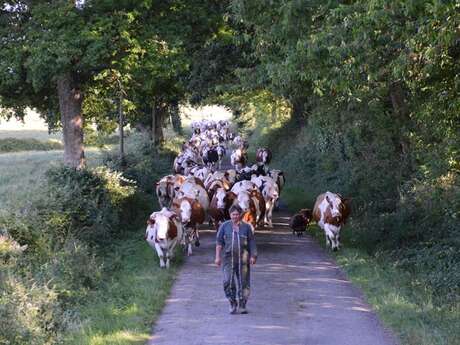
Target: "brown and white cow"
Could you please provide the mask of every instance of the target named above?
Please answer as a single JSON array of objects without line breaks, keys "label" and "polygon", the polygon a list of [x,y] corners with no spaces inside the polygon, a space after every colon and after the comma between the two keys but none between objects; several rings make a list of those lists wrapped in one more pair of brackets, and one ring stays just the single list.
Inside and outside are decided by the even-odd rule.
[{"label": "brown and white cow", "polygon": [[274,169],[268,171],[268,176],[272,178],[277,183],[279,190],[280,194],[285,184],[285,177],[283,171]]},{"label": "brown and white cow", "polygon": [[261,194],[257,189],[254,189],[250,191],[240,191],[237,195],[237,202],[243,211],[242,219],[247,222],[251,224],[254,231],[257,225],[263,226],[264,222],[265,210],[265,203],[264,199]]},{"label": "brown and white cow", "polygon": [[271,162],[272,156],[271,150],[270,150],[267,148],[258,148],[256,152],[256,160],[257,164],[262,165],[267,165]]},{"label": "brown and white cow", "polygon": [[237,202],[237,196],[234,192],[227,191],[223,188],[218,188],[214,194],[212,199],[208,210],[208,214],[212,222],[215,226],[217,230],[222,222],[230,219],[229,212],[230,207]]},{"label": "brown and white cow", "polygon": [[229,184],[230,188],[235,183],[237,174],[235,169],[230,169],[229,170],[223,171],[217,171],[212,174],[208,175],[204,182],[206,190],[207,189],[208,189],[211,183],[216,180],[224,180]]},{"label": "brown and white cow", "polygon": [[172,200],[175,196],[176,189],[179,189],[181,184],[184,182],[185,178],[181,175],[167,175],[160,179],[156,184],[156,192],[158,200],[160,207],[169,207]]},{"label": "brown and white cow", "polygon": [[238,148],[232,152],[230,159],[231,160],[231,164],[237,171],[244,167],[247,161],[247,154],[245,150],[241,148]]},{"label": "brown and white cow", "polygon": [[327,192],[318,196],[315,203],[313,211],[313,218],[325,233],[326,239],[326,246],[330,246],[334,252],[340,248],[340,230],[345,223],[350,213],[350,198],[344,198],[339,194]]},{"label": "brown and white cow", "polygon": [[237,194],[241,191],[250,191],[256,189],[257,189],[257,185],[251,181],[245,180],[237,182],[232,186],[231,191]]},{"label": "brown and white cow", "polygon": [[189,177],[185,181],[176,192],[175,196],[178,198],[181,197],[189,197],[194,199],[198,201],[206,212],[209,207],[209,197],[207,192],[204,187],[203,183],[200,179],[193,177]]},{"label": "brown and white cow", "polygon": [[207,190],[209,197],[209,198],[211,201],[213,197],[217,190],[217,189],[221,188],[225,190],[226,191],[230,190],[230,186],[228,182],[224,179],[218,179],[220,180],[215,180],[211,182],[208,188],[205,189]]},{"label": "brown and white cow", "polygon": [[205,211],[200,202],[195,199],[188,197],[181,197],[173,200],[172,205],[172,210],[179,218],[182,224],[184,231],[184,241],[188,256],[192,254],[192,248],[191,243],[195,240],[195,246],[200,246],[199,237],[198,225],[204,223],[205,217]]},{"label": "brown and white cow", "polygon": [[207,167],[203,167],[197,166],[190,170],[190,174],[187,177],[187,178],[192,177],[192,176],[201,180],[201,182],[205,181],[205,180],[211,173],[211,169]]},{"label": "brown and white cow", "polygon": [[265,215],[265,222],[269,227],[273,227],[272,219],[273,217],[273,211],[276,203],[279,198],[279,191],[278,186],[272,178],[268,176],[260,176],[256,177],[254,176],[250,179],[259,189],[265,201],[265,206],[266,210]]},{"label": "brown and white cow", "polygon": [[169,268],[170,264],[170,260],[173,256],[175,247],[181,239],[183,235],[182,225],[175,213],[174,213],[164,208],[159,212],[152,213],[147,222],[147,227],[146,229],[145,238],[151,247],[155,249],[159,258],[159,263],[161,268]]}]

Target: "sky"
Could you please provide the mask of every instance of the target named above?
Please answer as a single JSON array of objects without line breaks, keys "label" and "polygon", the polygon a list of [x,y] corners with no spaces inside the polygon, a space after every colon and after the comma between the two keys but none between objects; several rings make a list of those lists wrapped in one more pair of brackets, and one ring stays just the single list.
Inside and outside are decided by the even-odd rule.
[{"label": "sky", "polygon": [[[8,121],[0,118],[0,130],[6,130],[10,131],[19,130],[17,131],[26,130],[42,130],[47,131],[47,126],[43,119],[41,119],[37,113],[33,111],[29,111],[25,118],[25,123],[12,119]],[[215,120],[230,119],[232,113],[222,107],[218,106],[208,106],[196,108],[189,107],[185,106],[180,107],[181,112],[195,120],[206,118],[211,118],[211,117]]]},{"label": "sky", "polygon": [[19,130],[17,131],[24,130],[42,130],[47,131],[47,126],[43,119],[41,119],[37,113],[33,111],[29,111],[26,116],[24,123],[13,118],[8,121],[4,119],[0,118],[0,130],[6,130],[10,131]]}]

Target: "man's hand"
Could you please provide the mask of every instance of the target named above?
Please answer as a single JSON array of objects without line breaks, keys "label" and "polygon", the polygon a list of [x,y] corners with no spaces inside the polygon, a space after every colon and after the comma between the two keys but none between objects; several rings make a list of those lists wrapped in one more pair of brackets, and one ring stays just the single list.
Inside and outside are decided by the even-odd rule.
[{"label": "man's hand", "polygon": [[221,258],[220,257],[216,257],[214,263],[218,266],[222,265],[221,264]]},{"label": "man's hand", "polygon": [[250,263],[251,265],[255,265],[257,260],[256,257],[250,257]]}]

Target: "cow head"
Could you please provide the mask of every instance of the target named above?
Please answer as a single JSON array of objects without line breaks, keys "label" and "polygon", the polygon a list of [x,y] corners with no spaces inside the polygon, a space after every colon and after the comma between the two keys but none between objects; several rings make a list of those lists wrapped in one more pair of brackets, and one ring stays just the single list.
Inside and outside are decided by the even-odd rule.
[{"label": "cow head", "polygon": [[324,226],[326,237],[328,243],[334,251],[338,250],[340,246],[340,233],[341,227],[345,224],[346,220],[350,213],[350,203],[351,199],[347,198],[343,198],[340,194],[327,193],[325,199],[329,207],[326,210],[326,216],[329,218]]},{"label": "cow head", "polygon": [[147,226],[144,238],[146,240],[154,240],[153,236],[151,239],[148,238],[150,233],[149,230],[154,227],[155,223],[155,216],[156,215],[152,214],[147,221]]},{"label": "cow head", "polygon": [[226,200],[227,192],[222,188],[218,188],[215,193],[214,196],[216,198],[217,202],[217,208],[220,209],[225,209],[226,207]]},{"label": "cow head", "polygon": [[153,224],[149,224],[148,227],[153,227],[154,232],[152,232],[156,235],[155,238],[155,242],[159,242],[168,238],[168,232],[170,225],[170,219],[166,216],[160,213],[156,213],[154,221]]},{"label": "cow head", "polygon": [[167,180],[162,180],[156,183],[156,192],[159,203],[162,207],[168,207],[174,195],[174,190],[172,182],[171,182]]},{"label": "cow head", "polygon": [[274,183],[267,183],[263,185],[262,194],[265,200],[274,204],[278,199],[279,197],[279,193],[277,185]]},{"label": "cow head", "polygon": [[340,197],[336,194],[335,194],[330,193],[326,194],[325,199],[328,204],[332,219],[335,223],[340,224],[342,219],[341,206],[342,201]]},{"label": "cow head", "polygon": [[192,206],[190,202],[188,200],[182,199],[179,205],[179,214],[182,224],[187,224],[190,222],[192,214]]},{"label": "cow head", "polygon": [[237,197],[239,206],[240,206],[244,213],[250,210],[252,200],[248,192],[240,192]]}]

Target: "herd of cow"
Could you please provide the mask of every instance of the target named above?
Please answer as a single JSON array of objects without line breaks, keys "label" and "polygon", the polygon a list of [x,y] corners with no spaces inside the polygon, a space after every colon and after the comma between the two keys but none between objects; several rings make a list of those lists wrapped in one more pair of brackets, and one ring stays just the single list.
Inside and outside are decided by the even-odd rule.
[{"label": "herd of cow", "polygon": [[[160,260],[160,267],[169,267],[176,243],[182,244],[188,255],[192,255],[192,242],[196,247],[200,246],[198,226],[208,220],[210,225],[217,229],[223,221],[230,219],[229,208],[236,203],[243,211],[243,220],[252,225],[253,230],[266,226],[273,227],[272,214],[286,180],[282,171],[267,168],[272,156],[269,149],[259,148],[256,153],[256,163],[249,167],[247,155],[248,143],[240,136],[233,133],[228,121],[214,121],[204,120],[192,123],[193,134],[190,140],[182,145],[182,151],[174,161],[174,174],[165,176],[156,183],[156,193],[161,210],[151,214],[147,222],[145,238],[156,251]],[[327,243],[334,250],[339,249],[340,229],[349,214],[349,200],[331,192],[326,192],[318,197],[313,210],[304,209],[290,219],[290,225],[295,233],[300,234],[304,232],[312,219],[325,231]],[[233,150],[230,157],[232,169],[221,170],[223,159],[229,149]]]}]

